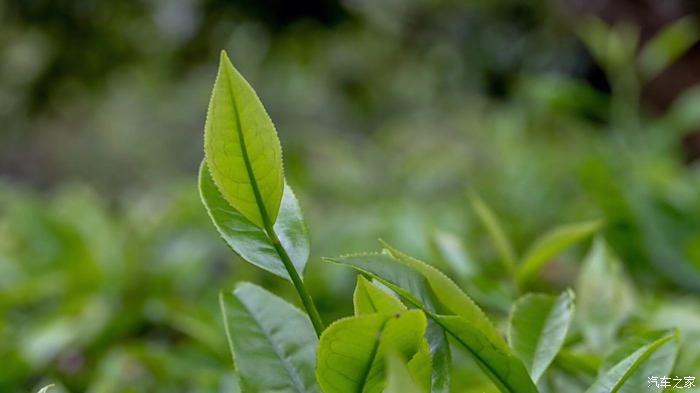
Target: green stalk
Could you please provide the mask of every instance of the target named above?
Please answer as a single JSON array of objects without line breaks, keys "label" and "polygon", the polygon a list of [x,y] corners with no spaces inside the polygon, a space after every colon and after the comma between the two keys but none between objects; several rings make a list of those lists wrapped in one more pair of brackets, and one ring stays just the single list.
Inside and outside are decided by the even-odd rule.
[{"label": "green stalk", "polygon": [[283,262],[285,267],[289,274],[295,288],[311,321],[316,333],[319,337],[324,329],[324,325],[312,298],[306,289],[304,284],[296,269],[286,251],[283,247],[273,227],[269,225],[266,225],[266,231],[275,249]]}]

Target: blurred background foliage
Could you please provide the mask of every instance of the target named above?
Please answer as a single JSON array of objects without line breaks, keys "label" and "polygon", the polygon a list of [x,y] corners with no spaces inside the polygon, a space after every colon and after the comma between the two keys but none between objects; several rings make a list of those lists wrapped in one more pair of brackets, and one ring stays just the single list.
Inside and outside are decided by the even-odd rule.
[{"label": "blurred background foliage", "polygon": [[[231,385],[231,372],[216,300],[218,292],[246,278],[297,300],[288,285],[243,263],[220,242],[198,199],[195,177],[202,154],[202,127],[219,51],[224,48],[260,95],[277,126],[285,153],[286,174],[301,200],[312,237],[312,259],[306,277],[326,321],[349,314],[354,273],[321,262],[319,257],[378,248],[378,236],[439,265],[456,254],[465,265],[476,261],[497,276],[499,256],[469,204],[469,190],[476,191],[497,213],[518,250],[524,250],[538,235],[557,224],[599,218],[606,220],[603,232],[646,303],[643,319],[697,328],[700,315],[700,169],[695,162],[700,155],[700,52],[697,2],[676,0],[601,1],[449,0],[318,0],[298,3],[280,1],[168,0],[84,1],[10,0],[0,4],[0,392],[25,392],[51,381],[59,392],[221,392]],[[557,257],[533,287],[546,291],[574,285],[584,246]],[[684,370],[700,370],[700,347],[684,357]],[[491,308],[497,320],[503,310]]]}]

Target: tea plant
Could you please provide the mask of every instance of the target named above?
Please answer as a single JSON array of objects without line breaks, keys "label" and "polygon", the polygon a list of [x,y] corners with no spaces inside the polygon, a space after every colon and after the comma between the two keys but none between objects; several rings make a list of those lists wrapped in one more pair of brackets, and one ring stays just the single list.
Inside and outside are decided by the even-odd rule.
[{"label": "tea plant", "polygon": [[[464,273],[458,284],[435,267],[410,256],[382,241],[382,251],[329,258],[324,260],[359,272],[353,298],[354,314],[325,326],[304,283],[303,273],[309,257],[309,240],[299,204],[284,177],[281,148],[274,126],[255,92],[222,52],[205,125],[205,158],[200,168],[199,187],[203,203],[223,240],[243,259],[292,283],[306,312],[258,286],[244,282],[219,297],[240,391],[249,392],[402,392],[497,391],[515,393],[556,392],[583,392],[596,393],[660,391],[665,388],[649,385],[649,378],[673,375],[675,362],[682,338],[676,329],[657,330],[654,325],[632,320],[635,296],[614,256],[601,237],[596,238],[582,268],[576,288],[554,295],[526,292],[547,263],[573,245],[591,237],[603,224],[598,220],[562,226],[541,237],[520,258],[494,212],[474,193],[472,206],[493,239],[503,262],[503,274],[495,280],[503,283],[506,302],[512,304],[505,335],[461,287],[483,299],[479,283],[489,278],[464,267],[464,262],[438,241],[450,266]],[[456,365],[475,365],[491,383],[456,386],[451,383]],[[687,389],[694,381],[684,379]],[[465,353],[472,363],[460,357]]]}]

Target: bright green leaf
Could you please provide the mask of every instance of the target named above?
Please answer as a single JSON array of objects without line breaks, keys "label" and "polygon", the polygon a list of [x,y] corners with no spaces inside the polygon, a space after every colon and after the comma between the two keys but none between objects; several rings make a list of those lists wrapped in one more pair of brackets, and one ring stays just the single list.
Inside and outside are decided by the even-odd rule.
[{"label": "bright green leaf", "polygon": [[399,299],[373,284],[369,280],[358,274],[356,287],[353,296],[353,300],[355,315],[378,313],[397,313],[406,310],[406,308]]},{"label": "bright green leaf", "polygon": [[[497,348],[504,358],[515,359],[515,364],[519,363],[527,376],[527,371],[519,360],[515,357],[497,330],[478,307],[450,279],[433,267],[405,255],[394,249],[390,249],[387,253],[379,254],[353,255],[333,259],[339,263],[346,264],[380,281],[402,297],[416,306],[421,308],[431,316],[436,314],[437,306],[443,311],[453,313],[462,317],[481,338],[478,342],[485,341],[492,347]],[[440,370],[441,366],[433,355],[433,370]],[[469,352],[474,356],[478,355],[477,349]],[[436,305],[433,296],[437,301]]]},{"label": "bright green leaf", "polygon": [[425,393],[426,391],[421,389],[415,381],[404,360],[398,355],[391,352],[387,357],[387,381],[384,393]]},{"label": "bright green leaf", "polygon": [[228,339],[240,378],[242,390],[246,392],[311,392],[318,393],[320,390],[314,378],[315,354],[317,339],[308,317],[295,307],[263,289],[250,283],[241,283],[231,294],[222,294],[220,300]]},{"label": "bright green leaf", "polygon": [[205,127],[205,153],[207,165],[214,181],[224,197],[234,208],[256,226],[267,229],[275,223],[280,206],[284,189],[284,179],[281,147],[273,124],[254,90],[232,65],[226,53],[222,52],[217,76],[210,102]]},{"label": "bright green leaf", "polygon": [[513,354],[493,345],[489,339],[468,320],[460,316],[448,315],[433,315],[432,317],[444,328],[457,344],[468,352],[478,365],[503,393],[537,393],[538,391],[522,361]]},{"label": "bright green leaf", "polygon": [[647,377],[654,376],[661,377],[670,375],[678,350],[678,337],[676,332],[647,342],[635,349],[631,349],[630,342],[624,344],[610,356],[617,361],[614,365],[610,365],[602,371],[598,379],[586,392],[591,393],[636,393],[644,391],[653,391],[660,392],[664,389],[649,386]]},{"label": "bright green leaf", "polygon": [[516,254],[513,246],[497,216],[492,210],[481,198],[475,191],[470,194],[470,200],[472,207],[486,229],[494,244],[505,266],[509,272],[514,272],[516,261]]},{"label": "bright green leaf", "polygon": [[[200,167],[199,180],[200,195],[210,217],[222,238],[241,258],[259,267],[283,278],[289,279],[289,275],[283,263],[265,231],[252,223],[229,204],[223,197],[214,183],[204,161]],[[274,229],[283,247],[286,251],[298,272],[303,273],[309,254],[309,242],[307,232],[298,202],[290,187],[286,184],[278,218],[274,225]]]},{"label": "bright green leaf", "polygon": [[[425,279],[414,270],[402,264],[396,263],[395,259],[387,254],[370,253],[366,254],[350,255],[326,259],[330,261],[347,265],[361,272],[370,276],[385,285],[405,299],[429,312],[437,311],[430,289]],[[429,321],[426,336],[429,343],[432,356],[432,393],[443,393],[449,391],[451,358],[449,347],[444,331],[433,321]]]},{"label": "bright green leaf", "polygon": [[577,313],[580,320],[581,330],[588,345],[596,351],[601,352],[609,348],[620,325],[632,309],[632,299],[630,291],[622,274],[620,263],[611,254],[602,238],[597,238],[583,264],[576,287],[577,299]]},{"label": "bright green leaf", "polygon": [[410,360],[407,365],[411,375],[414,380],[424,392],[431,392],[432,380],[432,357],[429,344],[427,340],[423,339],[416,354]]},{"label": "bright green leaf", "polygon": [[527,283],[542,270],[541,269],[555,257],[573,245],[584,240],[592,235],[602,227],[602,221],[598,220],[594,220],[561,226],[548,232],[535,242],[523,258],[519,266],[517,273],[517,278],[518,282],[521,286]]},{"label": "bright green leaf", "polygon": [[366,393],[382,392],[386,382],[386,351],[394,351],[406,358],[412,357],[418,350],[425,333],[427,322],[424,314],[419,310],[410,310],[396,314],[370,314],[341,319],[335,322],[324,331],[320,339],[318,350],[318,366],[316,371],[317,379],[325,393],[347,393],[351,392]]},{"label": "bright green leaf", "polygon": [[563,344],[574,315],[574,296],[572,291],[566,291],[558,297],[540,294],[528,294],[520,298],[514,305],[510,317],[508,334],[510,344],[515,352],[525,364],[534,382],[537,382],[556,356]]}]

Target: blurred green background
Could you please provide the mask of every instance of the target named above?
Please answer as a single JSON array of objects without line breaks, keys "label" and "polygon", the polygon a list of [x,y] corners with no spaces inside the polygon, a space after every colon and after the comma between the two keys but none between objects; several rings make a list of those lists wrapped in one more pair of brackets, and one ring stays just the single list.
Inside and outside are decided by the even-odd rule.
[{"label": "blurred green background", "polygon": [[[231,370],[216,295],[240,280],[256,281],[297,303],[291,286],[242,262],[221,242],[198,199],[195,176],[201,159],[204,118],[220,50],[227,50],[235,65],[256,89],[277,127],[285,154],[285,173],[300,199],[312,237],[312,257],[305,278],[327,322],[350,313],[354,272],[322,262],[319,257],[377,249],[380,236],[415,255],[440,264],[444,242],[458,241],[462,255],[489,267],[498,257],[469,205],[468,190],[476,191],[497,212],[518,249],[523,251],[538,235],[557,224],[603,217],[604,233],[645,301],[683,299],[661,307],[665,320],[700,330],[700,127],[700,35],[698,3],[693,1],[360,0],[315,0],[299,4],[277,0],[129,0],[114,2],[91,0],[9,0],[0,5],[0,392],[28,392],[46,383],[57,383],[57,392],[227,392],[231,383]],[[572,286],[585,245],[565,253],[547,268],[535,288],[547,290]],[[684,363],[700,372],[700,344]]]}]

